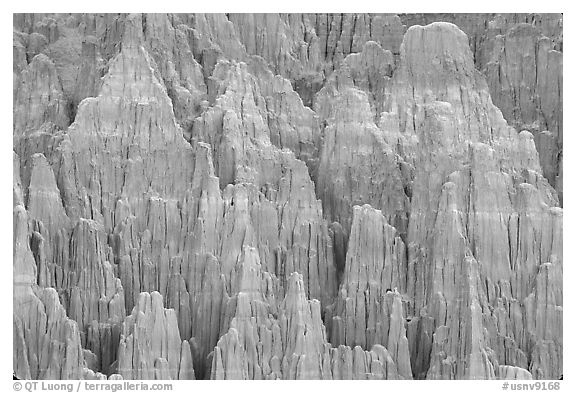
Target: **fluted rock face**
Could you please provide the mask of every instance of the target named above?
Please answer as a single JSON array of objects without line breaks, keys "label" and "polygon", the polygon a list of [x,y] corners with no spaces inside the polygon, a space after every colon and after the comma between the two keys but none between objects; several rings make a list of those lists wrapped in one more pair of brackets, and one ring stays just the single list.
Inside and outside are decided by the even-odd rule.
[{"label": "fluted rock face", "polygon": [[505,13],[501,14],[487,13],[467,14],[463,13],[445,14],[400,14],[400,20],[408,27],[415,25],[424,25],[439,21],[449,22],[455,24],[468,36],[471,49],[474,55],[474,60],[480,70],[489,59],[492,40],[495,36],[505,34],[510,29],[520,24],[530,24],[545,36],[551,38],[555,50],[562,51],[563,42],[563,25],[562,14],[552,13],[537,14],[525,13]]},{"label": "fluted rock face", "polygon": [[553,43],[551,39],[542,35],[534,25],[520,24],[511,28],[503,35],[496,36],[492,45],[492,56],[484,68],[493,101],[501,110],[508,122],[519,130],[529,130],[537,136],[536,141],[544,175],[552,186],[556,186],[556,178],[558,174],[558,160],[562,147],[562,52],[553,49]]},{"label": "fluted rock face", "polygon": [[467,34],[477,68],[486,76],[493,102],[502,112],[505,118],[517,131],[528,130],[534,134],[544,175],[551,185],[555,187],[562,201],[562,185],[561,160],[563,148],[562,125],[562,102],[563,90],[562,75],[563,21],[562,14],[406,14],[402,16],[403,22],[410,26],[416,24],[425,24],[440,20],[455,23]]},{"label": "fluted rock face", "polygon": [[84,355],[81,343],[78,325],[66,316],[66,311],[60,302],[56,291],[52,288],[40,288],[35,286],[37,269],[29,244],[29,216],[20,197],[21,193],[20,187],[19,172],[14,172],[14,191],[15,197],[13,213],[13,240],[14,308],[13,321],[14,359],[14,374],[21,379],[78,379],[82,377],[85,369]]},{"label": "fluted rock face", "polygon": [[290,276],[285,299],[276,307],[268,295],[270,286],[266,277],[259,277],[260,264],[255,253],[251,259],[246,258],[240,270],[250,275],[241,274],[239,291],[230,304],[233,314],[228,331],[220,338],[212,356],[211,379],[398,379],[406,377],[400,373],[390,353],[382,345],[375,345],[371,351],[364,351],[358,346],[353,348],[343,345],[332,349],[326,339],[325,329],[320,316],[320,303],[315,300],[309,301],[306,297],[301,275],[294,273]]},{"label": "fluted rock face", "polygon": [[52,122],[61,128],[66,127],[69,123],[66,104],[61,83],[57,75],[56,68],[50,59],[45,54],[38,54],[22,71],[16,85],[16,94],[14,100],[14,138],[19,137],[27,132],[37,129],[44,123],[48,121]]},{"label": "fluted rock face", "polygon": [[499,366],[499,371],[500,379],[509,380],[532,380],[533,378],[531,374],[527,370],[512,366],[503,366]]},{"label": "fluted rock face", "polygon": [[[433,341],[450,339],[450,331],[468,329],[467,325],[451,325],[447,316],[453,315],[459,321],[464,317],[458,285],[461,276],[467,274],[462,264],[473,255],[477,259],[487,303],[494,307],[507,309],[524,300],[534,290],[532,285],[539,269],[552,260],[561,268],[561,252],[553,246],[536,258],[519,250],[533,247],[541,241],[523,237],[522,233],[544,234],[544,226],[536,230],[532,223],[523,219],[527,209],[542,220],[551,224],[550,231],[557,226],[547,217],[557,217],[557,196],[541,175],[533,139],[529,133],[518,134],[506,124],[500,112],[491,104],[486,84],[474,68],[465,35],[453,25],[435,23],[425,27],[415,26],[409,29],[404,39],[399,69],[395,72],[390,103],[393,115],[398,115],[400,129],[407,133],[416,133],[418,140],[415,148],[421,153],[413,160],[415,169],[408,234],[408,293],[412,300],[417,320],[410,321],[422,341],[432,339],[429,323],[436,325]],[[499,362],[527,368],[539,359],[532,357],[533,347],[524,345],[526,339],[525,332],[499,331],[494,322],[478,322],[498,318],[488,312],[488,316],[472,318],[480,331],[469,351],[459,352],[457,359],[468,364],[472,355],[477,363],[477,371],[470,371],[466,368],[447,366],[451,374],[447,375],[437,366],[422,359],[420,353],[413,354],[413,370],[428,369],[428,377],[455,378],[472,377],[479,372],[481,378],[491,377],[495,372],[494,360],[488,362],[490,351],[473,349],[495,346],[502,338],[510,348],[499,355]],[[528,307],[519,307],[516,314],[508,314],[511,326],[520,323]],[[482,329],[492,329],[494,343],[489,344],[483,337]],[[433,363],[436,352],[447,353],[446,348],[431,346]],[[465,290],[474,297],[471,283]],[[430,348],[429,344],[421,342],[422,347]],[[541,335],[535,341],[547,340]],[[558,240],[559,232],[552,236]]]},{"label": "fluted rock face", "polygon": [[[318,121],[313,111],[305,107],[287,80],[272,74],[258,58],[252,58],[248,64],[224,61],[218,63],[211,78],[210,96],[216,99],[214,105],[195,121],[192,137],[208,142],[213,146],[215,153],[215,165],[222,185],[236,181],[252,182],[259,185],[272,180],[263,178],[263,171],[259,166],[266,155],[280,154],[277,150],[266,146],[271,143],[279,149],[289,149],[312,168],[318,158],[318,145],[320,137]],[[240,143],[244,133],[251,137],[250,143],[245,146]]]},{"label": "fluted rock face", "polygon": [[177,122],[186,130],[190,128],[194,118],[201,112],[201,103],[206,97],[207,92],[201,67],[195,59],[189,44],[189,37],[193,34],[187,26],[180,24],[174,27],[167,15],[159,14],[148,14],[142,16],[143,32],[143,38],[156,62],[158,69],[166,87],[167,92],[172,101]]},{"label": "fluted rock face", "polygon": [[[214,72],[221,95],[216,99],[215,104],[195,121],[192,137],[212,145],[216,173],[224,190],[224,195],[237,195],[242,190],[242,204],[234,206],[234,211],[250,213],[244,220],[248,234],[252,233],[260,251],[264,266],[272,272],[283,278],[295,271],[302,271],[306,276],[307,292],[313,297],[325,301],[333,294],[335,269],[333,264],[332,247],[327,225],[322,216],[321,202],[317,200],[307,167],[287,148],[304,143],[312,144],[312,133],[298,133],[296,128],[286,130],[293,138],[282,139],[282,133],[271,136],[277,125],[269,127],[266,121],[266,103],[254,78],[248,71],[244,63],[218,62]],[[245,245],[252,241],[250,236],[243,235]],[[296,109],[304,113],[310,113],[300,104]],[[283,150],[271,143],[273,137]],[[233,187],[225,185],[233,183],[238,184]],[[240,243],[234,248],[240,251]]]},{"label": "fluted rock face", "polygon": [[331,307],[328,323],[330,334],[330,341],[335,345],[344,344],[354,348],[357,344],[364,348],[370,348],[376,344],[385,345],[396,364],[399,375],[405,378],[412,378],[408,345],[402,301],[400,294],[405,292],[407,265],[404,243],[396,233],[396,229],[388,224],[382,214],[368,205],[354,207],[354,219],[350,236],[342,284],[335,303]]},{"label": "fluted rock face", "polygon": [[294,152],[297,158],[305,162],[309,168],[310,176],[315,179],[319,156],[319,147],[321,143],[321,134],[318,117],[314,111],[304,106],[301,98],[292,88],[289,80],[273,74],[258,57],[253,56],[248,63],[248,70],[256,78],[261,94],[265,100],[267,113],[267,121],[270,132],[269,137],[272,144],[281,149],[286,148]]},{"label": "fluted rock face", "polygon": [[[372,15],[362,14],[229,14],[228,18],[234,33],[230,33],[232,40],[240,41],[245,54],[262,56],[273,72],[290,80],[306,105],[312,106],[315,93],[321,88],[325,78],[338,68],[345,57],[351,53],[360,52],[364,44],[369,41],[374,41],[395,54],[399,54],[399,48],[405,29],[397,15],[376,14]],[[231,57],[241,61],[243,57]]]},{"label": "fluted rock face", "polygon": [[495,378],[494,362],[490,356],[490,350],[486,347],[478,289],[479,280],[477,262],[471,257],[466,257],[461,263],[461,280],[457,288],[458,296],[457,300],[451,309],[446,311],[445,324],[436,329],[433,338],[431,363],[427,375],[427,379],[451,379],[455,378],[478,379],[491,379]]},{"label": "fluted rock face", "polygon": [[[78,206],[81,212],[92,211],[93,215],[101,214],[105,226],[110,227],[114,224],[111,211],[98,211],[98,205],[107,206],[109,210],[115,209],[115,199],[107,202],[106,198],[155,191],[167,196],[182,196],[191,180],[187,174],[192,163],[191,149],[182,138],[182,133],[175,121],[171,102],[164,87],[158,79],[151,58],[139,43],[142,28],[137,19],[126,20],[121,52],[111,62],[98,97],[84,100],[79,107],[75,121],[68,131],[70,142],[70,159],[74,161],[96,161],[103,167],[87,168],[74,168],[72,173],[77,191],[91,201]],[[100,143],[98,151],[89,148]],[[163,132],[151,132],[159,129]],[[165,161],[164,165],[157,164]]]},{"label": "fluted rock face", "polygon": [[366,94],[354,88],[348,88],[335,98],[333,115],[327,122],[318,172],[317,191],[323,202],[326,215],[330,221],[337,221],[342,225],[345,233],[349,233],[352,220],[352,205],[368,203],[383,210],[388,220],[404,230],[406,226],[405,212],[409,201],[404,191],[401,169],[403,159],[396,154],[393,147],[388,144],[382,131],[374,124],[371,111]]},{"label": "fluted rock face", "polygon": [[562,216],[562,15],[504,14],[418,15],[336,14],[15,14],[13,42],[13,193],[14,371],[20,379],[554,379],[563,374]]},{"label": "fluted rock face", "polygon": [[327,63],[332,63],[335,69],[343,58],[350,53],[359,52],[366,41],[374,41],[379,43],[383,48],[391,51],[395,54],[399,54],[399,49],[405,29],[398,15],[386,14],[316,14],[309,17],[314,24],[320,43],[321,53]]},{"label": "fluted rock face", "polygon": [[394,55],[388,50],[384,50],[377,42],[369,41],[364,44],[361,53],[352,53],[343,60],[342,64],[326,81],[325,85],[315,97],[314,108],[324,121],[332,117],[339,109],[335,104],[335,97],[343,93],[349,87],[353,86],[365,92],[368,96],[372,112],[376,122],[382,112],[387,87],[394,68]]},{"label": "fluted rock face", "polygon": [[56,292],[52,287],[34,292],[30,288],[27,294],[19,293],[18,297],[22,303],[17,303],[18,311],[13,315],[14,321],[14,372],[20,379],[81,379],[85,367],[83,351],[80,340],[79,330],[76,324],[66,316],[66,312],[60,303]]},{"label": "fluted rock face", "polygon": [[131,315],[127,317],[122,326],[122,332],[118,349],[118,373],[126,379],[194,379],[192,356],[188,342],[180,339],[177,322],[176,315],[173,309],[164,309],[162,296],[158,292],[148,293],[144,292],[140,295]]},{"label": "fluted rock face", "polygon": [[62,295],[71,318],[77,321],[81,332],[90,321],[106,322],[110,319],[117,323],[125,317],[123,292],[120,280],[114,277],[114,272],[109,260],[110,251],[105,247],[105,233],[99,224],[91,220],[81,219],[73,227],[64,210],[52,171],[42,154],[33,155],[33,167],[28,196],[29,215],[32,219],[35,227],[32,237],[32,245],[37,265],[37,277],[39,286],[52,287],[63,291]]},{"label": "fluted rock face", "polygon": [[231,14],[229,18],[238,34],[239,39],[245,47],[248,54],[261,56],[270,66],[272,72],[287,78],[298,85],[309,86],[322,83],[322,65],[320,55],[320,42],[308,18],[304,15],[292,14],[288,15],[270,14]]},{"label": "fluted rock face", "polygon": [[532,123],[536,123],[539,129],[545,129],[557,136],[561,127],[562,115],[560,102],[562,95],[562,53],[554,50],[552,42],[549,38],[542,35],[534,26],[527,24],[520,24],[507,31],[505,35],[495,37],[490,60],[485,65],[484,72],[487,76],[493,101],[502,111],[504,116],[510,123],[518,128],[529,127]]}]

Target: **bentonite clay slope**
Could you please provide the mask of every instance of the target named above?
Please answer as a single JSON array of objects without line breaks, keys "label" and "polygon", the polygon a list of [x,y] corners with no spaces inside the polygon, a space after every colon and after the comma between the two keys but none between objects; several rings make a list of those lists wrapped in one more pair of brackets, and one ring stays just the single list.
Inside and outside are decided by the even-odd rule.
[{"label": "bentonite clay slope", "polygon": [[491,14],[439,15],[293,14],[18,14],[14,15],[13,58],[14,372],[21,379],[552,379],[562,376],[562,97],[562,15]]}]

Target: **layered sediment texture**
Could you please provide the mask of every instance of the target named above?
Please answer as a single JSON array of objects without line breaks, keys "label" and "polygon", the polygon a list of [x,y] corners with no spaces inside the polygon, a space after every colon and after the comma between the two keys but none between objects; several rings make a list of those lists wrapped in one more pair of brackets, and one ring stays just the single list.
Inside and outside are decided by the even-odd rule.
[{"label": "layered sediment texture", "polygon": [[385,15],[343,14],[15,14],[13,42],[14,374],[22,379],[558,379],[562,374],[562,15],[490,14]]}]

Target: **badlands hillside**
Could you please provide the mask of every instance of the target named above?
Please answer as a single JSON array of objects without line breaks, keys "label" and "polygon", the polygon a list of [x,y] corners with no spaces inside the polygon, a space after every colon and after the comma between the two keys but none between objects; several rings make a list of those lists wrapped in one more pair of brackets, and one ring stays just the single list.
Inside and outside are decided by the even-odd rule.
[{"label": "badlands hillside", "polygon": [[131,14],[15,14],[13,20],[13,331],[15,376],[27,379],[557,379],[563,374],[562,201],[562,88],[563,25],[561,14]]}]

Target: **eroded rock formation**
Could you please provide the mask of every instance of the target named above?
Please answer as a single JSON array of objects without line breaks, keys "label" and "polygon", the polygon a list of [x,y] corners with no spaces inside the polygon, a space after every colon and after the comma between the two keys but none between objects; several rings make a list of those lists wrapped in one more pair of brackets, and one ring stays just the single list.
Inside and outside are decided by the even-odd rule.
[{"label": "eroded rock formation", "polygon": [[24,379],[555,379],[563,374],[562,306],[562,15],[490,14],[430,15],[304,14],[15,14],[13,43],[14,153],[13,199],[14,373]]}]

